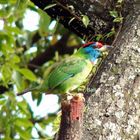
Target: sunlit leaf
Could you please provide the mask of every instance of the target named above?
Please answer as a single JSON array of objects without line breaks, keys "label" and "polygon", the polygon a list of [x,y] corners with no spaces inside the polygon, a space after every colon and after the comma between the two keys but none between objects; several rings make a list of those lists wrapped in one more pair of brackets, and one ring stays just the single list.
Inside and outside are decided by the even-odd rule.
[{"label": "sunlit leaf", "polygon": [[15,55],[12,57],[12,61],[15,63],[19,63],[20,62],[20,58],[16,55]]},{"label": "sunlit leaf", "polygon": [[13,71],[13,73],[12,77],[14,81],[16,84],[17,88],[19,91],[23,90],[24,86],[23,88],[23,80],[21,74],[17,71]]},{"label": "sunlit leaf", "polygon": [[6,86],[11,79],[12,71],[10,67],[10,66],[5,64],[5,66],[4,64],[1,68],[2,78],[5,84]]},{"label": "sunlit leaf", "polygon": [[88,17],[89,16],[83,15],[82,20],[82,21],[86,28],[88,26],[90,21]]},{"label": "sunlit leaf", "polygon": [[109,12],[111,16],[115,18],[118,17],[118,12],[116,11],[111,11]]},{"label": "sunlit leaf", "polygon": [[25,76],[23,77],[25,77],[29,80],[34,81],[38,80],[37,79],[34,73],[28,69],[24,68],[20,69],[18,69],[19,72]]},{"label": "sunlit leaf", "polygon": [[15,122],[16,126],[22,127],[22,126],[26,128],[31,127],[33,126],[32,122],[27,118],[18,118],[18,120],[17,118]]},{"label": "sunlit leaf", "polygon": [[123,21],[123,17],[118,17],[114,19],[113,22],[122,22]]},{"label": "sunlit leaf", "polygon": [[22,129],[22,127],[20,127],[16,126],[15,128],[18,133],[19,133],[22,138],[22,139],[27,140],[31,139],[31,135],[30,132],[26,131],[28,130]]},{"label": "sunlit leaf", "polygon": [[20,101],[22,102],[18,102],[17,105],[20,110],[20,112],[24,114],[26,117],[26,118],[30,118],[31,116],[30,112],[28,110],[28,106],[26,101]]},{"label": "sunlit leaf", "polygon": [[41,11],[40,12],[40,13],[39,28],[40,26],[39,31],[39,32],[42,36],[46,36],[47,35],[49,30],[49,26],[51,19],[45,12]]},{"label": "sunlit leaf", "polygon": [[23,33],[22,30],[21,30],[17,27],[15,27],[5,26],[5,30],[10,33],[12,33],[10,34],[14,33],[18,35]]},{"label": "sunlit leaf", "polygon": [[53,122],[53,129],[56,133],[58,131],[60,124],[61,116],[60,118],[61,114],[59,113],[58,113]]},{"label": "sunlit leaf", "polygon": [[17,10],[21,9],[22,10],[26,7],[29,1],[30,0],[17,0],[16,7]]}]

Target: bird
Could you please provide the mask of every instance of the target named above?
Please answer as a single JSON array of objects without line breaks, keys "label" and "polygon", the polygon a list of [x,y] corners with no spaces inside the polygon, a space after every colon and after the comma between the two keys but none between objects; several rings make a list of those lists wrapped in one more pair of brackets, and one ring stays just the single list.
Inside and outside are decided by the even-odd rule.
[{"label": "bird", "polygon": [[22,92],[17,94],[18,95],[22,95],[30,91],[35,91],[52,94],[68,94],[72,92],[80,86],[86,80],[88,76],[91,72],[93,67],[95,67],[98,60],[98,59],[102,57],[103,52],[110,50],[110,48],[113,48],[109,45],[103,45],[102,43],[98,42],[89,42],[85,44],[80,48],[79,48],[77,52],[68,57],[61,62],[50,72],[46,78],[44,78],[43,83],[36,87],[35,88],[27,89]]}]

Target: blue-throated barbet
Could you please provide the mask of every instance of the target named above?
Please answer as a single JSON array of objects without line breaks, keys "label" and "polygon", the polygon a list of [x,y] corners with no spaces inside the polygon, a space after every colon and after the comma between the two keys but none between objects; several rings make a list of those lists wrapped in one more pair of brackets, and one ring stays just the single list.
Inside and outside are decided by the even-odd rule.
[{"label": "blue-throated barbet", "polygon": [[45,78],[43,83],[39,86],[31,89],[28,89],[17,95],[21,95],[25,93],[30,91],[35,90],[39,92],[42,92],[56,94],[64,94],[72,92],[74,90],[80,86],[86,79],[90,73],[92,69],[95,65],[98,59],[102,56],[102,52],[107,51],[112,47],[108,45],[103,45],[102,43],[98,42],[90,42],[86,44],[85,44],[75,53],[61,62],[58,66],[51,71],[49,75]]}]

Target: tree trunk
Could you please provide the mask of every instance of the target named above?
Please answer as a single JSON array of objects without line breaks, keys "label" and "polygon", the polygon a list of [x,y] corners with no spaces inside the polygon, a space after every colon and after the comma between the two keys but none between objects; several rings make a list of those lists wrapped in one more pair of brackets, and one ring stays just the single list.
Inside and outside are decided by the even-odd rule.
[{"label": "tree trunk", "polygon": [[133,3],[133,8],[125,19],[124,24],[122,30],[114,46],[118,46],[114,53],[106,63],[104,69],[102,69],[102,73],[98,76],[94,82],[91,82],[90,87],[91,88],[96,85],[99,85],[95,93],[91,96],[87,102],[87,111],[85,112],[84,125],[83,140],[136,140],[140,139],[140,80],[140,2],[136,1],[138,2]]},{"label": "tree trunk", "polygon": [[[84,117],[84,123],[83,140],[138,140],[140,135],[140,0],[124,0],[124,5],[123,9],[124,15],[124,21],[122,29],[113,47],[117,47],[113,54],[106,60],[105,67],[102,68],[101,71],[94,80],[89,83],[88,89],[91,89],[96,86],[97,90],[86,101],[86,109]],[[52,18],[58,17],[56,15],[60,16],[60,22],[77,34],[82,37],[87,36],[88,38],[97,33],[104,33],[112,26],[110,20],[108,20],[107,11],[105,10],[110,10],[111,7],[114,7],[114,0],[101,0],[97,1],[93,0],[76,0],[78,1],[57,0],[60,4],[56,8],[56,9],[61,11],[60,8],[62,6],[63,10],[67,11],[68,16],[64,14],[61,16],[59,12],[55,12],[55,8],[45,10],[50,16],[52,11],[53,13]],[[80,18],[79,13],[90,17],[90,24],[88,28],[84,28],[82,24],[77,17],[77,14]],[[32,0],[35,4],[39,6],[43,9],[45,7],[44,3],[39,0]],[[67,4],[74,7],[74,14],[70,12],[64,6]],[[75,16],[76,21],[69,23],[72,18],[72,16]],[[48,2],[44,0],[45,4]],[[62,2],[63,6],[60,5]]]}]

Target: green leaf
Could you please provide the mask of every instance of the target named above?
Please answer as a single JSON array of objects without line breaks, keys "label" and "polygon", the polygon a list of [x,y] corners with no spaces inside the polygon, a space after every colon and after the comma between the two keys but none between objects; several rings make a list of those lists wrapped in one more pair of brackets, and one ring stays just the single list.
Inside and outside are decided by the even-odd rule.
[{"label": "green leaf", "polygon": [[89,21],[90,21],[88,17],[89,16],[83,15],[82,21],[85,26],[87,27],[89,25]]},{"label": "green leaf", "polygon": [[4,100],[0,100],[0,105],[4,105],[6,101]]},{"label": "green leaf", "polygon": [[48,35],[49,29],[50,28],[48,28],[50,24],[51,20],[50,16],[49,16],[44,12],[39,10],[40,14],[39,26],[40,28],[39,27],[39,32],[42,36],[46,36],[47,33]]},{"label": "green leaf", "polygon": [[3,80],[5,85],[7,85],[10,80],[11,80],[12,72],[12,71],[9,65],[7,64],[3,65],[1,68],[2,80]]},{"label": "green leaf", "polygon": [[24,83],[21,75],[18,71],[14,71],[12,77],[15,83],[18,90],[20,91],[24,89]]},{"label": "green leaf", "polygon": [[111,11],[109,12],[111,16],[115,18],[119,16],[118,15],[117,11],[113,10],[115,11]]},{"label": "green leaf", "polygon": [[19,63],[20,62],[20,58],[16,55],[15,54],[12,58],[12,62],[15,63]]},{"label": "green leaf", "polygon": [[60,125],[61,115],[59,114],[58,113],[53,122],[53,131],[57,132],[59,128]]},{"label": "green leaf", "polygon": [[36,81],[37,79],[34,73],[28,69],[24,68],[20,69],[18,69],[19,72],[24,75],[24,77],[31,81]]},{"label": "green leaf", "polygon": [[119,23],[123,21],[123,17],[118,17],[114,19],[113,22],[119,22]]},{"label": "green leaf", "polygon": [[27,118],[19,118],[17,119],[16,119],[14,123],[16,124],[16,126],[22,127],[22,126],[26,128],[30,127],[34,126],[33,125],[29,119]]},{"label": "green leaf", "polygon": [[18,35],[23,33],[24,32],[17,27],[15,27],[5,26],[6,33],[7,32],[11,33],[10,34],[14,33]]},{"label": "green leaf", "polygon": [[17,106],[18,106],[21,112],[27,116],[25,117],[29,117],[30,119],[31,115],[30,117],[30,112],[28,111],[28,107],[27,102],[23,101],[19,102],[18,102]]},{"label": "green leaf", "polygon": [[37,101],[37,106],[39,106],[42,100],[42,94],[40,94]]},{"label": "green leaf", "polygon": [[96,41],[98,41],[102,39],[103,37],[103,35],[99,34],[97,34],[96,39]]},{"label": "green leaf", "polygon": [[31,139],[31,135],[29,131],[28,133],[28,131],[23,129],[19,126],[16,126],[15,128],[16,130],[22,138],[22,139],[26,140],[30,140]]},{"label": "green leaf", "polygon": [[105,35],[106,38],[108,38],[112,36],[116,33],[115,30],[115,28],[113,27],[110,32]]},{"label": "green leaf", "polygon": [[7,4],[8,2],[8,0],[0,0],[0,4]]},{"label": "green leaf", "polygon": [[5,99],[5,96],[4,95],[0,95],[0,100],[3,99]]},{"label": "green leaf", "polygon": [[29,0],[17,0],[16,6],[16,10],[20,11],[21,10],[22,11],[25,7],[26,9],[27,3],[28,5]]},{"label": "green leaf", "polygon": [[51,4],[46,6],[43,10],[46,10],[53,7],[57,5],[56,2],[55,4]]}]

